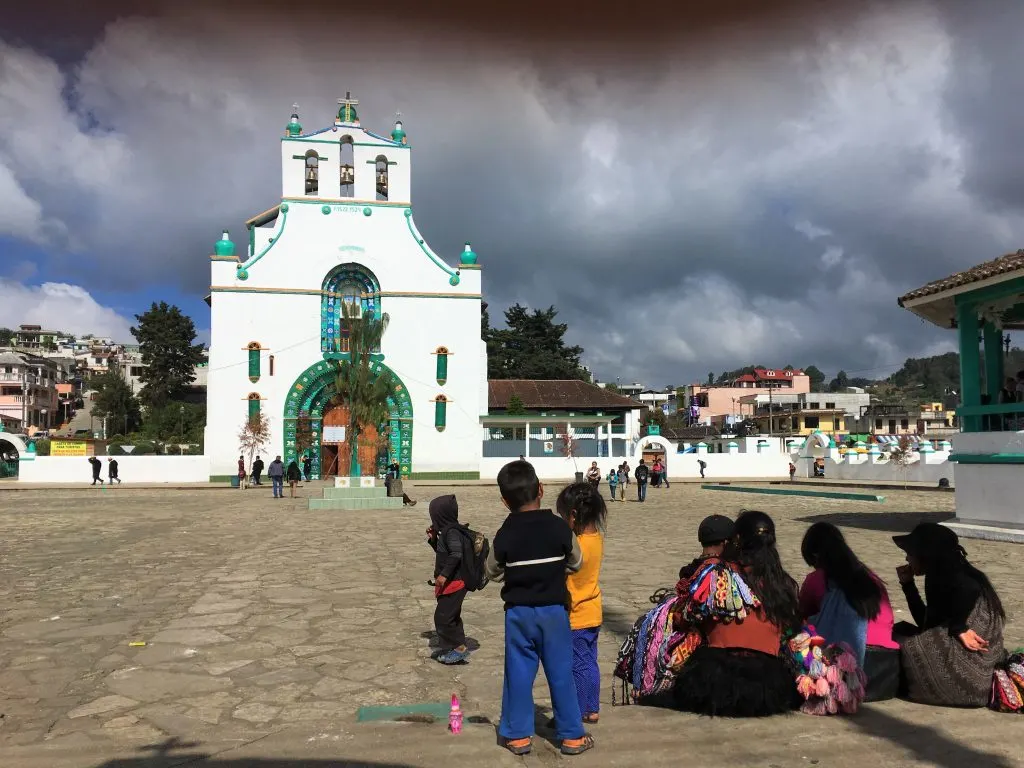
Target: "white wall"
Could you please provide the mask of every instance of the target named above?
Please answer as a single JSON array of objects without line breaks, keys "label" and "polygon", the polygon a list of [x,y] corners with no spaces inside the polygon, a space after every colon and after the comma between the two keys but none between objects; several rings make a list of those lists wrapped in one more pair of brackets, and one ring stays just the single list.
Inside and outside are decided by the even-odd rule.
[{"label": "white wall", "polygon": [[[956,481],[956,501],[957,521],[969,523],[994,523],[1018,526],[1024,525],[1024,468],[1019,464],[958,464],[955,471]],[[990,432],[986,433],[964,433],[953,436],[953,452],[964,454],[1003,454],[1024,452],[1024,432]]]},{"label": "white wall", "polygon": [[[117,458],[120,479],[124,485],[143,483],[193,483],[209,481],[209,460],[204,456],[121,456]],[[92,480],[92,469],[87,457],[43,456],[30,461],[20,461],[18,482],[35,483],[73,483],[90,484]],[[106,481],[108,474],[106,457],[99,457],[103,466],[101,477]]]},{"label": "white wall", "polygon": [[[899,482],[904,480],[904,473],[902,467],[897,467],[888,462],[875,463],[868,461],[852,464],[845,461],[835,462],[826,458],[826,479],[837,479],[857,481],[878,481]],[[937,485],[940,478],[946,478],[952,486],[954,478],[954,464],[946,460],[936,463],[926,463],[919,460],[908,466],[906,472],[906,481],[911,482],[921,482]]]},{"label": "white wall", "polygon": [[[700,458],[707,462],[706,477],[710,482],[716,479],[759,479],[788,477],[788,456],[777,454],[701,454]],[[577,459],[576,468],[570,458],[556,457],[529,457],[541,480],[572,480],[577,467],[583,473],[589,468],[591,459]],[[667,461],[670,479],[700,478],[697,454],[669,454]],[[480,477],[484,480],[494,480],[501,468],[513,458],[484,458],[480,459]],[[623,458],[597,458],[603,477],[613,468],[621,464]],[[637,459],[625,459],[629,462],[631,476],[637,465]]]}]

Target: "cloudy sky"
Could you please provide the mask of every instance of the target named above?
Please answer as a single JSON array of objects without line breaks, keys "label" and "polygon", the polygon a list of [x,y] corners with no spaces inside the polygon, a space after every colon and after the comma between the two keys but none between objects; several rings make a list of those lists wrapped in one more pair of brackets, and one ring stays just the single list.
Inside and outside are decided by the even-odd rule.
[{"label": "cloudy sky", "polygon": [[159,298],[180,304],[207,333],[208,253],[223,226],[244,243],[244,219],[275,204],[280,195],[279,138],[295,101],[307,129],[329,124],[344,90],[358,96],[363,125],[384,133],[400,109],[415,154],[413,194],[418,226],[436,250],[454,263],[465,239],[479,252],[493,320],[512,302],[557,307],[596,375],[661,386],[752,363],[819,367],[873,377],[888,373],[905,359],[953,349],[953,335],[928,326],[895,305],[898,294],[1024,245],[1024,82],[1017,73],[1024,48],[1024,4],[1011,0],[916,2],[770,3],[727,1],[696,14],[683,3],[443,2],[444,11],[398,0],[380,4],[364,15],[341,4],[173,3],[59,1],[46,14],[13,13],[0,29],[0,326],[28,321],[127,338],[132,315]]}]

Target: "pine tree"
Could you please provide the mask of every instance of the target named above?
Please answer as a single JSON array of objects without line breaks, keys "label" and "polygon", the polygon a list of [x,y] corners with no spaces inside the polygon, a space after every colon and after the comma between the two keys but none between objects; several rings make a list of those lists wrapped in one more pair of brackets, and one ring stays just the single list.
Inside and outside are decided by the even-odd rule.
[{"label": "pine tree", "polygon": [[204,361],[203,345],[194,343],[196,333],[193,321],[176,306],[161,302],[152,304],[148,311],[135,317],[139,326],[130,328],[132,335],[138,340],[144,368],[140,377],[143,387],[140,396],[145,405],[152,409],[181,398],[185,390],[195,379],[194,368]]}]

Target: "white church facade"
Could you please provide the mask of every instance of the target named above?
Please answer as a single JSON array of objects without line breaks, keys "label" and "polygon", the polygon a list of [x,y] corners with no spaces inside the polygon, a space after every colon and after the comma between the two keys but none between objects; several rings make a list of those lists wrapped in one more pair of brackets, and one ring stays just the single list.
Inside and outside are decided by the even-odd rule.
[{"label": "white church facade", "polygon": [[315,478],[337,474],[347,418],[332,401],[337,362],[348,355],[341,304],[390,319],[378,354],[372,357],[376,371],[390,370],[396,384],[388,403],[391,416],[376,459],[379,464],[397,461],[404,477],[478,478],[481,458],[480,417],[487,414],[486,346],[481,339],[481,271],[468,242],[455,267],[432,250],[416,228],[411,205],[411,149],[400,120],[387,138],[361,126],[355,99],[340,99],[337,117],[325,128],[304,132],[296,108],[281,140],[282,195],[280,203],[247,221],[247,242],[234,245],[226,231],[211,257],[211,327],[205,448],[212,479],[235,475],[239,451],[239,432],[251,415],[260,411],[269,421],[270,439],[263,459],[281,455],[286,464],[296,457],[296,428],[308,423],[313,444],[307,449]]}]

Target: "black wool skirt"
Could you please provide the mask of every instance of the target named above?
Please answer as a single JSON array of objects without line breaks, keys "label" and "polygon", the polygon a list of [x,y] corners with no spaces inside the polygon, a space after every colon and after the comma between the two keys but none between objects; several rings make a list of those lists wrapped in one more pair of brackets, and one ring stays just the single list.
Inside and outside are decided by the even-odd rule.
[{"label": "black wool skirt", "polygon": [[725,649],[702,646],[693,655],[680,672],[672,692],[673,706],[680,710],[715,717],[763,717],[790,712],[799,706],[800,701],[792,671],[782,658],[756,651],[741,649]]}]

